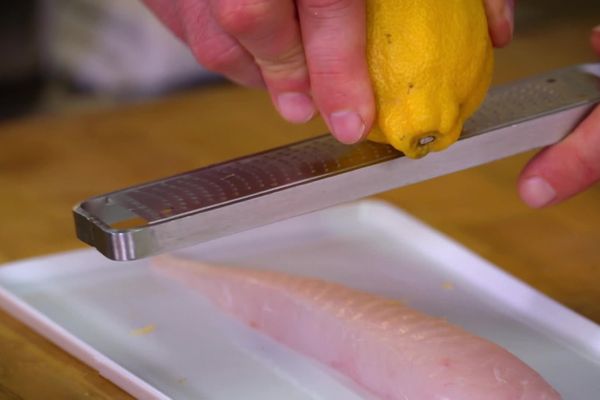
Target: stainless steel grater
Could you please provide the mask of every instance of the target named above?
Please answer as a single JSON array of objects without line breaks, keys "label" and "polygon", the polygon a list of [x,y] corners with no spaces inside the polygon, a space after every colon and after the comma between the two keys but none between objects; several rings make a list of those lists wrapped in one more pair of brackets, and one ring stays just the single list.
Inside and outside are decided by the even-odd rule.
[{"label": "stainless steel grater", "polygon": [[113,260],[133,260],[173,250],[388,190],[468,168],[559,141],[572,130],[600,99],[600,63],[570,67],[527,79],[491,90],[483,106],[467,124],[460,140],[449,149],[418,160],[408,159],[390,146],[368,142],[352,146],[340,144],[328,134],[282,147],[92,198],[77,205],[74,209],[77,236]]}]

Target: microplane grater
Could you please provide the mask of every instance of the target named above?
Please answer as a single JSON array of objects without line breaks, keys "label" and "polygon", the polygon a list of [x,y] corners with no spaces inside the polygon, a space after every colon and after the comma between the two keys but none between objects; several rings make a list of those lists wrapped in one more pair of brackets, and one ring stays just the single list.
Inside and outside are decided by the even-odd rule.
[{"label": "microplane grater", "polygon": [[600,101],[600,64],[585,64],[551,72],[492,89],[482,107],[465,125],[464,131],[458,142],[445,151],[431,154],[419,160],[408,159],[390,146],[367,141],[353,146],[340,144],[329,134],[174,176],[92,198],[75,206],[74,213],[77,236],[111,259],[121,261],[147,257],[256,227],[457,171],[557,142],[566,136]]}]

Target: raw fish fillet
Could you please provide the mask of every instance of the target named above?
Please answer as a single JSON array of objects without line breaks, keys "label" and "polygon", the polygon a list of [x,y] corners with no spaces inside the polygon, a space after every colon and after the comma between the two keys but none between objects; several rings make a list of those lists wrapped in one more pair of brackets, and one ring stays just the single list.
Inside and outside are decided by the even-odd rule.
[{"label": "raw fish fillet", "polygon": [[158,271],[200,292],[221,309],[276,340],[341,372],[384,400],[552,400],[562,398],[541,376],[513,355],[497,345],[471,334],[441,319],[431,317],[411,309],[398,302],[321,280],[293,276],[274,272],[249,269],[209,266],[194,261],[169,257],[156,258],[155,266]]}]

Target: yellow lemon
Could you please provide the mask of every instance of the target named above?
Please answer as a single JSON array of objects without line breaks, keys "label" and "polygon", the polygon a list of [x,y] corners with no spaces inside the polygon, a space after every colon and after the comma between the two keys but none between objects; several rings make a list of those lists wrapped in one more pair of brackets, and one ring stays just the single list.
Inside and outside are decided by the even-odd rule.
[{"label": "yellow lemon", "polygon": [[443,150],[455,142],[461,133],[465,120],[473,114],[483,101],[491,82],[494,60],[483,0],[368,0],[367,5],[368,39],[367,57],[377,105],[377,120],[367,139],[390,144],[410,157],[419,158],[431,151]]}]

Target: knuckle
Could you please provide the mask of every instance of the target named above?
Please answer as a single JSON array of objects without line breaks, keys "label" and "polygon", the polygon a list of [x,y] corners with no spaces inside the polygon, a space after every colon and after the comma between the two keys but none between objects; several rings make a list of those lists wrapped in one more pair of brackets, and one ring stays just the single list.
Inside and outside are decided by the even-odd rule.
[{"label": "knuckle", "polygon": [[194,51],[194,52],[199,63],[207,69],[214,72],[218,72],[222,73],[228,71],[232,65],[238,63],[241,57],[240,50],[236,44],[231,44],[229,45],[205,46]]},{"label": "knuckle", "polygon": [[218,4],[216,12],[218,21],[222,28],[233,35],[243,35],[254,31],[261,27],[270,16],[271,8],[268,1],[262,0],[232,0],[222,1],[217,1]]},{"label": "knuckle", "polygon": [[325,81],[339,81],[343,80],[348,76],[349,66],[348,58],[346,58],[339,56],[333,52],[321,51],[315,51],[311,56],[312,63],[311,64],[311,76],[317,79],[321,79]]},{"label": "knuckle", "polygon": [[305,0],[304,6],[309,15],[317,19],[325,19],[338,18],[347,14],[351,8],[355,5],[356,1],[354,0]]},{"label": "knuckle", "polygon": [[324,68],[315,68],[311,70],[311,79],[318,82],[344,82],[344,75],[341,71],[332,69]]},{"label": "knuckle", "polygon": [[256,59],[257,63],[263,70],[272,75],[282,75],[291,71],[306,70],[306,65],[304,55],[304,50],[301,43],[299,43],[290,49],[271,58]]}]

